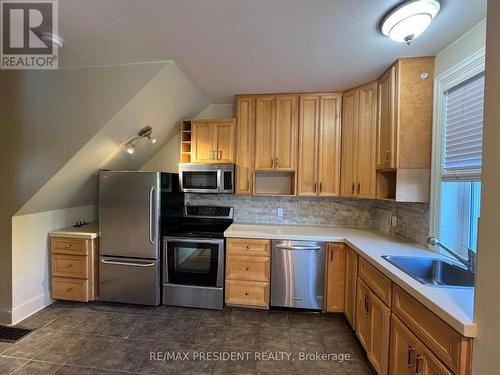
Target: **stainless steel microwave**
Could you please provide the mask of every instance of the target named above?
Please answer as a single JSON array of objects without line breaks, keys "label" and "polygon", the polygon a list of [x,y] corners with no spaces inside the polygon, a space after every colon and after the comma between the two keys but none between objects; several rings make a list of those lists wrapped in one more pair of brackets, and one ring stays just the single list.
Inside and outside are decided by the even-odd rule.
[{"label": "stainless steel microwave", "polygon": [[234,193],[234,184],[235,164],[179,164],[179,172],[181,189],[185,192],[202,193],[224,193],[229,194]]}]

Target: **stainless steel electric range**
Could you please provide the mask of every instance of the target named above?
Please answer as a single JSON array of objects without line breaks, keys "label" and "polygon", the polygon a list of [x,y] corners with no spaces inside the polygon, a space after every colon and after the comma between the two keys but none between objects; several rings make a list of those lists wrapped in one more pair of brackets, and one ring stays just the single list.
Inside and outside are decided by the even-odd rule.
[{"label": "stainless steel electric range", "polygon": [[229,207],[195,206],[186,206],[183,216],[178,225],[172,228],[164,234],[163,259],[162,293],[163,297],[162,304],[168,305],[215,309],[222,309],[224,302],[224,278],[225,250],[224,231],[233,223],[233,208]]}]

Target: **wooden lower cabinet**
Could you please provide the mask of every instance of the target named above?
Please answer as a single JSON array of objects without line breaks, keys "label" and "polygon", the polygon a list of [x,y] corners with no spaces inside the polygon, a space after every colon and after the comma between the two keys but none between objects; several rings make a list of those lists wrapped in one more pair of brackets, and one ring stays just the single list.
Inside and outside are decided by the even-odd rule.
[{"label": "wooden lower cabinet", "polygon": [[352,328],[356,327],[355,326],[356,318],[356,301],[357,289],[358,257],[357,253],[353,250],[347,246],[345,246],[346,251],[345,280],[345,292],[344,311],[346,318],[349,322]]},{"label": "wooden lower cabinet", "polygon": [[327,277],[326,290],[326,312],[344,312],[345,292],[345,281],[346,249],[344,244],[330,243],[327,246],[326,273]]},{"label": "wooden lower cabinet", "polygon": [[391,351],[389,373],[391,375],[452,375],[453,373],[431,352],[423,344],[393,313],[391,321],[391,344],[390,353]]},{"label": "wooden lower cabinet", "polygon": [[269,308],[270,284],[270,254],[271,240],[228,238],[227,243],[226,265],[225,304],[259,308]]},{"label": "wooden lower cabinet", "polygon": [[52,237],[51,242],[51,297],[55,299],[85,302],[96,300],[98,296],[98,239],[88,239],[66,238]]},{"label": "wooden lower cabinet", "polygon": [[356,309],[356,335],[367,352],[367,356],[375,370],[380,375],[386,375],[388,370],[389,348],[390,322],[390,310],[365,283],[362,279],[358,278],[357,298]]}]

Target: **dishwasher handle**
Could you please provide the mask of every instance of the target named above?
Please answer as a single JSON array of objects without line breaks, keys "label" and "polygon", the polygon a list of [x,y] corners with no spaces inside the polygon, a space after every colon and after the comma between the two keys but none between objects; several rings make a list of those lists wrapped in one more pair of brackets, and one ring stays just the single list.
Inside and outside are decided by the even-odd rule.
[{"label": "dishwasher handle", "polygon": [[321,247],[319,246],[298,246],[294,245],[290,246],[278,244],[274,247],[285,250],[313,250],[317,251],[321,250]]}]

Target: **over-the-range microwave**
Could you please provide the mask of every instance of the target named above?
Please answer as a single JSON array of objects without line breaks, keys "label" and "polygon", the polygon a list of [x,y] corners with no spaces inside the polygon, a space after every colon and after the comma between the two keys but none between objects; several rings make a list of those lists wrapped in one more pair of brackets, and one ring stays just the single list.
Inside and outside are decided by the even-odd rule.
[{"label": "over-the-range microwave", "polygon": [[234,193],[234,184],[235,164],[179,164],[179,175],[181,188],[183,192],[202,193],[224,193],[229,194]]}]

